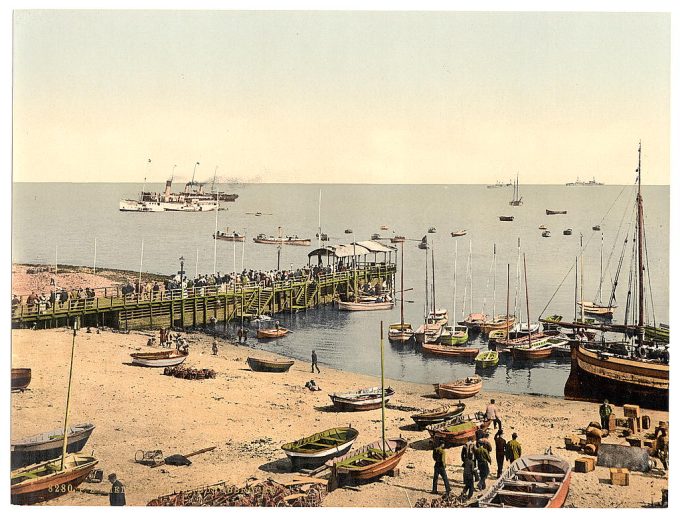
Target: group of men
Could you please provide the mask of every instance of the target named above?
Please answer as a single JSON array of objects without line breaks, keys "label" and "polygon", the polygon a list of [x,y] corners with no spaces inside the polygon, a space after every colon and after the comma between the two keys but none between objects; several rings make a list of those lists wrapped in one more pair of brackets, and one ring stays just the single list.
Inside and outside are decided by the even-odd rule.
[{"label": "group of men", "polygon": [[[481,429],[477,429],[475,433],[475,441],[470,441],[461,449],[461,461],[463,468],[463,480],[464,488],[461,495],[468,499],[473,495],[475,488],[475,481],[478,481],[477,490],[486,490],[486,480],[490,473],[490,468],[492,461],[491,454],[494,450],[489,439],[489,433]],[[517,439],[518,435],[514,432],[510,441],[504,440],[500,417],[495,405],[495,400],[492,398],[486,409],[485,416],[487,420],[492,421],[494,429],[499,428],[494,437],[495,449],[495,457],[497,465],[497,478],[501,477],[503,466],[506,460],[510,463],[521,457],[522,451],[521,445]],[[445,496],[449,496],[451,489],[450,483],[446,472],[446,451],[444,442],[437,439],[433,450],[434,470],[432,489],[432,493],[436,495],[439,477],[443,480],[445,487]]]}]

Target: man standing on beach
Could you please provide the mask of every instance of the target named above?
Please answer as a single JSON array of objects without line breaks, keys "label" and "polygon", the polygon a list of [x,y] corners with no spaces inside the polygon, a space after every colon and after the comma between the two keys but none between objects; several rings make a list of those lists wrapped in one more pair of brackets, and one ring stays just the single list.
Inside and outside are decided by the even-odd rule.
[{"label": "man standing on beach", "polygon": [[123,484],[117,478],[116,473],[111,473],[108,477],[109,481],[112,485],[109,495],[110,506],[126,506],[125,492],[125,488]]},{"label": "man standing on beach", "polygon": [[497,480],[501,477],[502,473],[507,442],[503,437],[503,429],[499,429],[494,438],[495,439],[496,453],[496,459],[498,467],[497,470]]},{"label": "man standing on beach", "polygon": [[463,457],[463,478],[464,488],[461,495],[465,495],[466,492],[468,492],[466,499],[471,498],[474,492],[474,469],[475,471],[474,462],[475,458],[473,452],[469,449],[465,449]]},{"label": "man standing on beach", "polygon": [[495,403],[495,399],[491,399],[489,403],[486,408],[486,420],[493,420],[494,429],[501,428],[501,421],[496,408]]},{"label": "man standing on beach", "polygon": [[445,495],[448,496],[450,492],[450,485],[446,471],[446,452],[443,444],[444,443],[437,439],[434,447],[432,456],[434,461],[435,461],[432,488],[432,493],[437,495],[437,488],[439,476],[441,476],[444,482],[445,488]]},{"label": "man standing on beach", "polygon": [[517,440],[518,435],[516,432],[512,432],[512,441],[507,442],[506,447],[506,457],[510,463],[515,461],[520,458],[522,453],[521,444]]},{"label": "man standing on beach", "polygon": [[311,359],[311,371],[313,374],[315,367],[317,371],[317,373],[320,373],[320,371],[317,363],[318,359],[315,350],[312,350]]},{"label": "man standing on beach", "polygon": [[600,407],[599,411],[601,422],[602,429],[606,429],[609,430],[609,418],[612,413],[612,409],[609,405],[607,400],[605,399],[603,403]]},{"label": "man standing on beach", "polygon": [[486,479],[489,474],[489,466],[491,462],[491,458],[488,450],[483,446],[481,441],[477,441],[474,451],[474,455],[476,460],[479,471],[479,477],[478,490],[484,490],[486,487]]}]

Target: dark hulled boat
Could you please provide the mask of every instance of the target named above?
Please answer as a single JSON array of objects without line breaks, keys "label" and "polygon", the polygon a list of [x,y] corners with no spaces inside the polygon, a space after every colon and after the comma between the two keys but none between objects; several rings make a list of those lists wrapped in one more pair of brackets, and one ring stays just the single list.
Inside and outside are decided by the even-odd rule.
[{"label": "dark hulled boat", "polygon": [[[337,394],[335,393],[329,395],[335,407],[341,411],[361,411],[377,409],[382,406],[382,391],[380,387],[373,387],[360,390],[355,392]],[[384,390],[386,403],[395,392],[390,386]]]},{"label": "dark hulled boat", "polygon": [[32,373],[30,368],[12,368],[11,373],[11,390],[18,390],[22,391],[27,388],[31,381],[31,375]]},{"label": "dark hulled boat", "polygon": [[444,422],[462,414],[466,407],[464,403],[460,402],[458,404],[441,406],[435,409],[423,411],[413,415],[411,417],[420,430],[424,429],[426,426]]},{"label": "dark hulled boat", "polygon": [[294,363],[294,360],[285,360],[277,361],[251,357],[247,357],[247,362],[252,371],[261,372],[277,372],[275,373],[287,372]]},{"label": "dark hulled boat", "polygon": [[[63,447],[63,428],[23,438],[11,444],[11,469],[46,461],[55,458],[61,455]],[[70,426],[67,436],[67,453],[75,453],[81,451],[87,442],[95,426],[87,423]]]},{"label": "dark hulled boat", "polygon": [[468,441],[474,439],[478,429],[487,430],[492,421],[486,419],[483,413],[476,413],[473,415],[459,415],[450,420],[440,423],[428,426],[426,428],[432,440],[443,441],[446,446],[456,446],[463,445]]}]

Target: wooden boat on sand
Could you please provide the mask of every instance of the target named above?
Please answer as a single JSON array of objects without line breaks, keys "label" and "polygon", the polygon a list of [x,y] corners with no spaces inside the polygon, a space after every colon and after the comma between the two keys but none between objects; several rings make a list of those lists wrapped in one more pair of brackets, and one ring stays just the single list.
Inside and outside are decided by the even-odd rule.
[{"label": "wooden boat on sand", "polygon": [[486,368],[498,365],[499,357],[498,352],[489,350],[490,351],[481,352],[475,357],[475,361],[478,367],[482,368]]},{"label": "wooden boat on sand", "polygon": [[[382,406],[382,391],[380,387],[370,387],[355,392],[343,393],[334,393],[329,396],[337,409],[343,411],[361,411],[377,409]],[[395,391],[390,387],[385,389],[385,402],[388,402],[389,398],[394,395]]]},{"label": "wooden boat on sand", "polygon": [[17,505],[28,505],[51,499],[74,490],[84,481],[98,462],[96,458],[74,454],[70,454],[65,457],[63,471],[61,468],[61,457],[15,470],[11,472],[11,503]]},{"label": "wooden boat on sand", "polygon": [[563,459],[550,454],[524,456],[513,462],[503,474],[478,501],[478,507],[555,508],[561,508],[564,504],[569,491],[570,482],[572,473],[570,463]]},{"label": "wooden boat on sand", "polygon": [[464,403],[460,402],[458,404],[448,405],[448,404],[435,409],[423,411],[413,415],[411,417],[421,431],[427,426],[443,422],[451,419],[462,414],[466,407]]},{"label": "wooden boat on sand", "polygon": [[129,355],[132,357],[132,364],[140,366],[151,367],[166,367],[179,365],[185,361],[188,356],[188,352],[181,352],[174,349],[169,349],[163,351],[140,353],[133,353]]},{"label": "wooden boat on sand", "polygon": [[460,415],[450,420],[425,427],[433,440],[443,441],[446,446],[454,446],[463,445],[470,440],[474,440],[477,429],[487,430],[492,421],[486,419],[483,412],[479,412],[472,415]]},{"label": "wooden boat on sand", "polygon": [[[63,428],[23,438],[11,444],[11,466],[12,470],[23,466],[35,464],[56,458],[61,456],[63,447]],[[67,453],[76,453],[83,449],[95,427],[93,424],[86,423],[70,426],[67,435]]]},{"label": "wooden boat on sand", "polygon": [[22,391],[27,388],[31,381],[31,375],[32,373],[30,368],[12,368],[11,373],[11,390],[18,390]]},{"label": "wooden boat on sand", "polygon": [[264,329],[258,329],[255,336],[259,339],[269,339],[282,337],[288,334],[291,331],[285,328],[279,327],[280,328]]},{"label": "wooden boat on sand", "polygon": [[278,373],[287,372],[294,363],[294,360],[283,360],[277,361],[251,357],[247,357],[247,362],[252,371],[261,372],[273,372]]},{"label": "wooden boat on sand", "polygon": [[351,448],[359,433],[357,430],[350,427],[341,427],[326,430],[301,439],[296,441],[285,444],[281,447],[290,460],[294,471],[301,467],[316,467],[333,458],[344,455]]},{"label": "wooden boat on sand", "polygon": [[402,438],[385,439],[385,452],[381,441],[377,441],[347,454],[328,461],[325,465],[330,465],[334,479],[344,477],[355,482],[369,481],[384,475],[395,468],[399,463],[407,447],[407,441]]},{"label": "wooden boat on sand", "polygon": [[472,397],[481,391],[482,387],[482,378],[478,375],[473,375],[463,379],[457,380],[451,383],[439,384],[434,384],[435,391],[440,398],[457,399],[463,399]]}]

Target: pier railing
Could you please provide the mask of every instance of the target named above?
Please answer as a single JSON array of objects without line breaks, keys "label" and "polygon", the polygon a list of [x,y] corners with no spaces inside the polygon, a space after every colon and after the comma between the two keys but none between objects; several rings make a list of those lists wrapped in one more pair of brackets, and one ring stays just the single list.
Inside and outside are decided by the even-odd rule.
[{"label": "pier railing", "polygon": [[[219,299],[232,302],[234,307],[231,318],[244,314],[251,315],[260,311],[266,306],[280,293],[285,298],[290,297],[293,301],[286,301],[290,309],[307,308],[314,296],[318,305],[318,292],[322,288],[343,286],[347,290],[353,289],[353,282],[357,279],[387,279],[394,275],[396,268],[394,264],[374,263],[357,269],[330,273],[321,273],[315,276],[295,276],[286,280],[264,281],[243,283],[237,279],[217,285],[196,286],[166,290],[161,286],[157,291],[144,286],[143,291],[124,294],[122,285],[93,289],[94,296],[85,297],[82,292],[68,291],[68,300],[39,301],[29,305],[23,297],[23,303],[12,305],[12,324],[27,323],[38,321],[53,321],[78,315],[83,315],[125,311],[132,312],[136,309],[181,302],[183,308],[186,301],[203,301]],[[148,309],[149,314],[153,313],[154,309]]]}]

